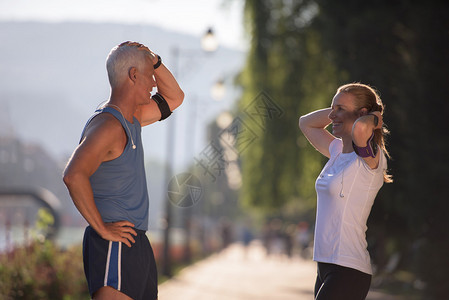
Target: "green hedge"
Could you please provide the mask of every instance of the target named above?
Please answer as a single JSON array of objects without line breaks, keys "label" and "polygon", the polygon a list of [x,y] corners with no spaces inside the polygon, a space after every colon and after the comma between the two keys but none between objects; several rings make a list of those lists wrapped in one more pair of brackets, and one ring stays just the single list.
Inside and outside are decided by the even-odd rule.
[{"label": "green hedge", "polygon": [[50,299],[55,300],[60,299],[64,300],[89,299],[89,296],[83,270],[82,255],[82,250],[80,245],[66,250],[62,250],[49,241],[39,242],[37,241],[29,246],[17,248],[8,253],[0,254],[0,300],[19,299]]}]

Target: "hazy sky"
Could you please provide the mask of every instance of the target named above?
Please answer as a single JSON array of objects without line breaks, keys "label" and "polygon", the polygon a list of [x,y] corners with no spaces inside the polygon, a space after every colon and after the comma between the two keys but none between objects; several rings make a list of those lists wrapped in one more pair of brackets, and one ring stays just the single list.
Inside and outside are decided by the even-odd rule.
[{"label": "hazy sky", "polygon": [[[86,22],[108,22],[125,24],[150,25],[199,37],[210,27],[214,29],[220,46],[226,46],[234,50],[222,48],[215,56],[196,60],[198,62],[207,62],[207,66],[195,66],[195,76],[190,73],[178,78],[186,94],[186,102],[193,105],[185,105],[177,112],[176,123],[176,133],[177,146],[183,153],[177,156],[176,164],[182,165],[193,160],[207,144],[206,135],[206,127],[222,110],[230,110],[241,92],[232,86],[232,78],[242,65],[247,47],[244,36],[243,23],[243,8],[244,0],[202,0],[196,1],[174,0],[19,0],[0,0],[0,21],[34,21],[57,22],[77,21]],[[165,139],[166,123],[154,125],[144,131],[145,139],[151,147],[145,147],[147,157],[157,157],[164,156],[166,145],[165,141],[154,145],[152,138],[146,138],[155,136]],[[219,101],[211,101],[210,90],[211,82],[220,77],[226,81],[227,88],[226,95]],[[103,95],[99,86],[92,90],[92,94],[83,95],[64,90],[63,94],[69,97],[92,97],[94,93],[98,93],[107,98],[108,88]],[[194,137],[189,137],[186,133],[186,124],[190,124],[193,114],[196,120],[193,124]],[[166,45],[162,55],[166,63],[170,63],[169,49],[170,45]],[[52,88],[46,82],[46,77],[42,75],[43,84],[39,87],[44,90]],[[222,62],[230,59],[229,53],[233,53],[232,62],[227,62],[224,66]],[[13,95],[19,92],[10,86],[8,88]],[[47,134],[48,140],[54,142],[53,136]],[[101,82],[105,82],[106,75],[102,73]],[[32,135],[36,138],[43,140],[44,136]],[[92,110],[103,100],[98,99]],[[56,147],[45,145],[54,152]],[[78,132],[73,140],[76,146]],[[201,110],[201,114],[194,113],[195,109]],[[195,49],[188,44],[187,49]],[[45,72],[51,72],[51,66]],[[87,82],[84,91],[88,85],[92,82]],[[105,57],[101,57],[101,65]],[[59,84],[60,89],[65,85]],[[54,57],[52,63],[57,61]],[[16,71],[23,67],[19,66]],[[188,141],[191,146],[187,147]],[[183,151],[188,148],[189,152]],[[159,51],[164,47],[160,46]]]},{"label": "hazy sky", "polygon": [[248,43],[244,37],[243,22],[243,0],[196,0],[192,1],[180,0],[0,0],[0,20],[7,21],[27,21],[25,20],[58,22],[65,21],[81,21],[131,23],[141,24],[145,23],[157,25],[171,30],[184,32],[199,36],[203,34],[208,27],[212,27],[216,33],[219,43],[230,47],[245,50]]}]

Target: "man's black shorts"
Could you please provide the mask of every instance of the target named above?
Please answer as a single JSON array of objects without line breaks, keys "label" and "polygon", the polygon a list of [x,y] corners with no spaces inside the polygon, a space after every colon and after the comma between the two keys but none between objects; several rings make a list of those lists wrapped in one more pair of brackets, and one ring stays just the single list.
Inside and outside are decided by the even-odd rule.
[{"label": "man's black shorts", "polygon": [[135,300],[143,299],[153,300],[157,299],[158,292],[157,277],[157,271],[153,251],[149,241],[144,231],[135,229],[137,233],[134,244],[130,247],[120,242],[114,242],[105,240],[98,235],[93,228],[89,226],[85,229],[83,244],[83,250],[84,270],[88,284],[89,290],[91,296],[99,289],[104,286],[109,286],[122,292]]}]

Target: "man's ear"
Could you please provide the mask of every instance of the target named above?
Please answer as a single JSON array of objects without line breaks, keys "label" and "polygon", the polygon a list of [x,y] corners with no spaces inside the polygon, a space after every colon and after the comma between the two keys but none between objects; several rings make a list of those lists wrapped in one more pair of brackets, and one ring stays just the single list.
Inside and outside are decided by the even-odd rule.
[{"label": "man's ear", "polygon": [[137,75],[137,71],[136,67],[131,67],[128,72],[128,76],[131,81],[134,82],[136,81]]}]

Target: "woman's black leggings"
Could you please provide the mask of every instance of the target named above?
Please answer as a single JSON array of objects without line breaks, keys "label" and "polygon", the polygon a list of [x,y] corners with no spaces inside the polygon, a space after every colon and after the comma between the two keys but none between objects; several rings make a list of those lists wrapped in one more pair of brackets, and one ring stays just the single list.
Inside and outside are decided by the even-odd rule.
[{"label": "woman's black leggings", "polygon": [[362,272],[354,269],[333,264],[323,263],[318,263],[318,272],[315,287],[315,300],[364,300],[368,293],[371,282],[371,275]]}]

